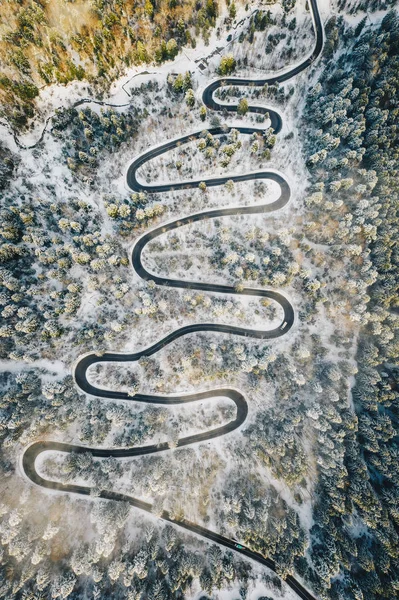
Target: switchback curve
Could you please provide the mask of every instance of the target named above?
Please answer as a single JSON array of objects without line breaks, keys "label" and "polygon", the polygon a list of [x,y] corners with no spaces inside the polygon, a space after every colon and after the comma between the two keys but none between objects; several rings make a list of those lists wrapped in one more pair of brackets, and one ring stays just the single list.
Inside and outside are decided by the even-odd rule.
[{"label": "switchback curve", "polygon": [[[219,87],[234,86],[240,86],[244,85],[254,87],[284,83],[305,70],[319,57],[323,48],[323,26],[317,4],[317,0],[309,0],[316,38],[315,44],[312,52],[304,61],[292,68],[287,68],[265,78],[243,78],[231,77],[219,78],[212,82],[205,88],[202,98],[204,103],[209,109],[214,110],[232,112],[237,112],[237,105],[218,102],[214,97],[214,93]],[[264,114],[269,113],[271,121],[271,125],[277,134],[281,130],[282,122],[280,115],[274,111],[263,106],[249,105],[248,111],[259,114]]]},{"label": "switchback curve", "polygon": [[[236,404],[236,418],[223,426],[177,440],[179,447],[211,439],[235,430],[245,422],[248,410],[247,402],[240,391],[230,388],[223,388],[185,395],[162,396],[137,394],[133,397],[124,392],[117,392],[92,386],[87,377],[87,371],[93,364],[105,362],[133,362],[144,356],[152,355],[178,338],[193,332],[208,331],[253,337],[260,339],[273,339],[286,334],[294,323],[294,309],[286,297],[276,291],[247,288],[238,291],[232,286],[220,285],[163,278],[148,272],[142,264],[141,255],[146,244],[159,235],[195,221],[238,214],[270,213],[286,205],[290,197],[290,188],[283,176],[270,170],[253,173],[205,179],[207,187],[221,185],[230,179],[236,182],[258,179],[268,179],[276,182],[280,187],[280,197],[272,203],[248,207],[234,207],[201,212],[163,225],[152,230],[137,240],[132,252],[132,266],[142,279],[153,280],[156,284],[172,287],[193,289],[217,293],[246,295],[269,298],[280,304],[284,313],[283,322],[273,330],[257,330],[227,325],[201,323],[179,328],[149,347],[135,353],[106,352],[101,356],[91,353],[81,357],[75,368],[75,381],[82,391],[101,398],[167,405],[175,405],[216,397],[227,397]],[[38,441],[26,448],[22,457],[22,468],[26,476],[34,483],[44,488],[90,496],[93,491],[91,487],[62,483],[45,479],[37,471],[35,465],[37,457],[45,451],[88,453],[95,457],[124,457],[145,455],[169,450],[168,443],[131,448],[102,449],[51,441]],[[204,91],[203,100],[207,107],[213,110],[237,111],[237,106],[218,103],[213,96],[216,89],[225,85],[262,85],[284,82],[306,69],[321,52],[323,45],[323,31],[316,0],[310,0],[316,37],[315,47],[311,55],[302,63],[294,68],[268,78],[255,80],[234,78],[220,79],[211,83]],[[137,171],[145,162],[181,144],[201,137],[201,131],[168,142],[144,153],[132,162],[127,173],[127,183],[132,190],[139,191],[164,192],[198,187],[201,180],[164,184],[146,185],[137,180]],[[160,518],[242,554],[276,571],[276,564],[271,559],[238,544],[232,540],[185,519],[177,520],[164,510]],[[124,494],[104,490],[99,493],[100,498],[118,501],[123,501],[148,512],[152,512],[152,505]],[[282,123],[280,115],[275,111],[257,106],[250,106],[248,111],[263,114],[269,113],[271,124],[277,134],[281,129]],[[294,577],[288,575],[286,582],[302,600],[317,600]],[[259,128],[237,127],[238,131],[245,134],[264,133]],[[214,128],[208,131],[214,135],[223,134],[230,129]]]}]

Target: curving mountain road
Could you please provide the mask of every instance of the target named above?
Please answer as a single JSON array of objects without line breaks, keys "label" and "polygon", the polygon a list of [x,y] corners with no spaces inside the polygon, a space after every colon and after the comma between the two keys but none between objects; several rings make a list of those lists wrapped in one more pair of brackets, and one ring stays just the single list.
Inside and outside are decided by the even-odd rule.
[{"label": "curving mountain road", "polygon": [[[225,110],[229,112],[236,112],[238,106],[219,102],[214,99],[214,93],[218,88],[228,86],[240,86],[244,85],[254,87],[286,82],[308,68],[321,53],[323,46],[323,27],[317,4],[317,0],[310,0],[310,5],[312,13],[313,23],[316,36],[316,41],[312,53],[303,62],[292,68],[288,68],[266,78],[252,79],[239,78],[229,77],[215,80],[208,85],[203,93],[203,102],[210,110]],[[281,118],[276,112],[261,106],[250,105],[248,110],[253,113],[264,114],[269,113],[271,121],[271,125],[277,134],[281,130],[282,122]]]},{"label": "curving mountain road", "polygon": [[[214,293],[247,295],[268,298],[280,304],[284,314],[281,324],[273,330],[258,330],[228,325],[200,323],[179,328],[149,347],[135,353],[106,352],[101,356],[91,353],[81,357],[76,366],[74,374],[77,386],[86,393],[100,398],[166,405],[173,405],[226,396],[236,405],[236,418],[223,426],[177,440],[179,447],[205,441],[232,432],[245,422],[248,411],[248,405],[243,395],[237,390],[230,388],[223,388],[190,394],[164,396],[137,394],[133,397],[124,392],[118,392],[95,387],[88,381],[87,371],[93,364],[108,362],[134,362],[145,356],[150,356],[182,336],[201,331],[208,331],[264,339],[272,339],[287,334],[294,322],[294,309],[286,297],[277,291],[249,288],[238,291],[231,286],[164,278],[148,272],[142,263],[142,251],[149,242],[160,235],[193,222],[232,215],[271,213],[284,207],[290,199],[290,189],[288,183],[279,172],[268,170],[245,174],[205,179],[206,187],[219,186],[230,180],[237,182],[262,179],[276,182],[280,188],[280,197],[272,203],[247,207],[233,207],[200,212],[156,227],[137,240],[132,251],[132,266],[141,278],[169,287],[194,289]],[[45,451],[53,451],[65,453],[89,453],[95,457],[128,457],[139,456],[170,450],[167,443],[131,448],[102,449],[45,440],[34,443],[25,449],[22,459],[22,468],[26,476],[34,483],[44,488],[90,496],[92,487],[61,483],[45,479],[36,471],[36,458]],[[287,81],[304,70],[320,55],[323,45],[323,30],[316,0],[310,0],[316,38],[316,42],[312,53],[304,62],[293,68],[264,79],[246,79],[232,78],[218,79],[207,86],[203,93],[203,101],[210,110],[237,111],[237,105],[219,103],[214,97],[214,93],[220,86],[259,86]],[[162,193],[173,190],[196,188],[202,180],[150,185],[142,184],[137,177],[137,170],[148,161],[180,145],[201,137],[201,131],[164,143],[142,154],[130,164],[127,174],[127,183],[132,190]],[[276,572],[276,564],[270,559],[241,545],[237,546],[237,542],[185,519],[176,520],[165,510],[160,518],[251,558]],[[101,498],[126,502],[142,510],[152,513],[152,505],[127,495],[105,490],[100,493]],[[249,106],[249,112],[269,114],[271,125],[277,134],[281,130],[282,120],[278,112],[259,106]],[[316,600],[314,596],[290,575],[285,581],[302,600]],[[235,127],[242,134],[263,133],[264,129],[249,127]],[[214,136],[229,132],[230,128],[214,128],[209,130]]]}]

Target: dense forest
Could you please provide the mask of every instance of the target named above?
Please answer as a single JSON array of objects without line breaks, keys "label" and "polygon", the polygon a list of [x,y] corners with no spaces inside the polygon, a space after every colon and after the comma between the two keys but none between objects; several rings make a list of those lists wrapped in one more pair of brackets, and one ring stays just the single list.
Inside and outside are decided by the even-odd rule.
[{"label": "dense forest", "polygon": [[359,250],[353,274],[348,275],[348,284],[358,289],[366,283],[367,305],[356,317],[361,324],[357,355],[358,372],[353,390],[354,412],[337,424],[323,428],[322,445],[328,449],[329,463],[320,466],[310,552],[313,568],[304,567],[303,573],[312,581],[315,589],[325,598],[365,599],[370,600],[397,597],[399,586],[398,539],[398,425],[399,409],[398,386],[399,316],[398,312],[399,262],[397,235],[399,221],[398,206],[399,141],[397,123],[399,112],[399,17],[390,11],[379,26],[366,28],[366,19],[361,20],[355,30],[345,27],[341,19],[330,19],[326,29],[328,40],[325,50],[330,56],[320,80],[310,93],[304,118],[308,133],[306,145],[313,192],[308,204],[317,205],[316,215],[320,219],[309,238],[329,244],[332,252],[340,252],[340,246],[358,245]]}]

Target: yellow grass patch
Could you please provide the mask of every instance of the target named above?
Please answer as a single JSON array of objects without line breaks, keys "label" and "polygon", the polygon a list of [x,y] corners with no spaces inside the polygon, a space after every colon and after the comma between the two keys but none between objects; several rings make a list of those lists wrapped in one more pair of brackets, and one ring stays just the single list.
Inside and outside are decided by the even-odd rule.
[{"label": "yellow grass patch", "polygon": [[46,9],[46,13],[48,20],[49,26],[55,29],[64,37],[69,38],[70,36],[80,32],[85,25],[89,30],[97,25],[98,20],[92,9],[91,3],[88,1],[66,2],[63,0],[49,0]]}]

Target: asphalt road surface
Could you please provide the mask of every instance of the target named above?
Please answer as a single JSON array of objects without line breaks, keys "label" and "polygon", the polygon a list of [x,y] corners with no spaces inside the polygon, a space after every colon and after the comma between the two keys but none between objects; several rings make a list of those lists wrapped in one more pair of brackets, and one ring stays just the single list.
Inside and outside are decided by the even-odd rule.
[{"label": "asphalt road surface", "polygon": [[[151,346],[135,353],[106,352],[100,356],[93,353],[83,356],[76,365],[74,375],[77,386],[87,394],[106,399],[151,403],[159,405],[174,405],[227,396],[236,406],[236,418],[221,427],[178,439],[178,447],[206,441],[232,432],[245,422],[248,411],[246,399],[239,391],[232,388],[221,388],[198,393],[166,396],[136,394],[133,398],[126,393],[98,388],[90,384],[87,378],[88,368],[97,363],[116,362],[134,362],[145,356],[151,356],[178,338],[196,332],[210,331],[262,339],[272,339],[285,335],[293,325],[295,317],[293,307],[285,296],[276,291],[251,288],[237,290],[231,286],[159,277],[147,271],[142,263],[142,251],[149,242],[158,236],[193,222],[234,215],[271,213],[284,207],[290,199],[290,188],[283,176],[272,170],[168,184],[145,185],[138,180],[137,171],[146,162],[180,145],[202,137],[202,130],[165,143],[142,154],[131,163],[127,173],[127,183],[133,191],[164,192],[198,187],[201,181],[205,181],[207,187],[222,185],[228,181],[271,180],[280,186],[279,198],[272,203],[247,207],[234,207],[200,212],[165,224],[150,231],[138,239],[132,251],[132,266],[141,278],[169,287],[185,288],[221,294],[235,294],[268,298],[278,303],[283,311],[283,318],[279,326],[271,330],[260,330],[227,325],[199,323],[177,329]],[[36,484],[44,488],[89,496],[93,488],[71,484],[64,484],[46,479],[38,473],[35,466],[37,457],[46,450],[64,453],[89,453],[94,457],[134,457],[170,450],[168,443],[131,448],[96,448],[44,440],[33,443],[25,449],[22,459],[22,467],[27,477]],[[287,81],[308,68],[320,54],[323,46],[323,30],[316,0],[310,0],[316,38],[316,42],[312,53],[305,61],[295,67],[264,79],[223,78],[210,83],[203,92],[203,102],[210,110],[236,112],[237,105],[219,103],[214,97],[214,91],[223,86],[260,86]],[[185,519],[175,520],[165,510],[160,518],[241,554],[276,571],[276,564],[270,559],[232,540]],[[100,498],[126,502],[144,511],[152,512],[152,505],[127,495],[105,490],[100,493]],[[263,114],[269,113],[270,123],[277,134],[282,128],[282,118],[277,112],[260,106],[250,106],[248,111]],[[305,600],[317,599],[293,577],[289,576],[285,581],[298,596]],[[245,134],[263,134],[264,129],[249,127],[235,127],[239,132]],[[214,135],[220,135],[230,132],[229,128],[218,127],[208,130]]]}]

